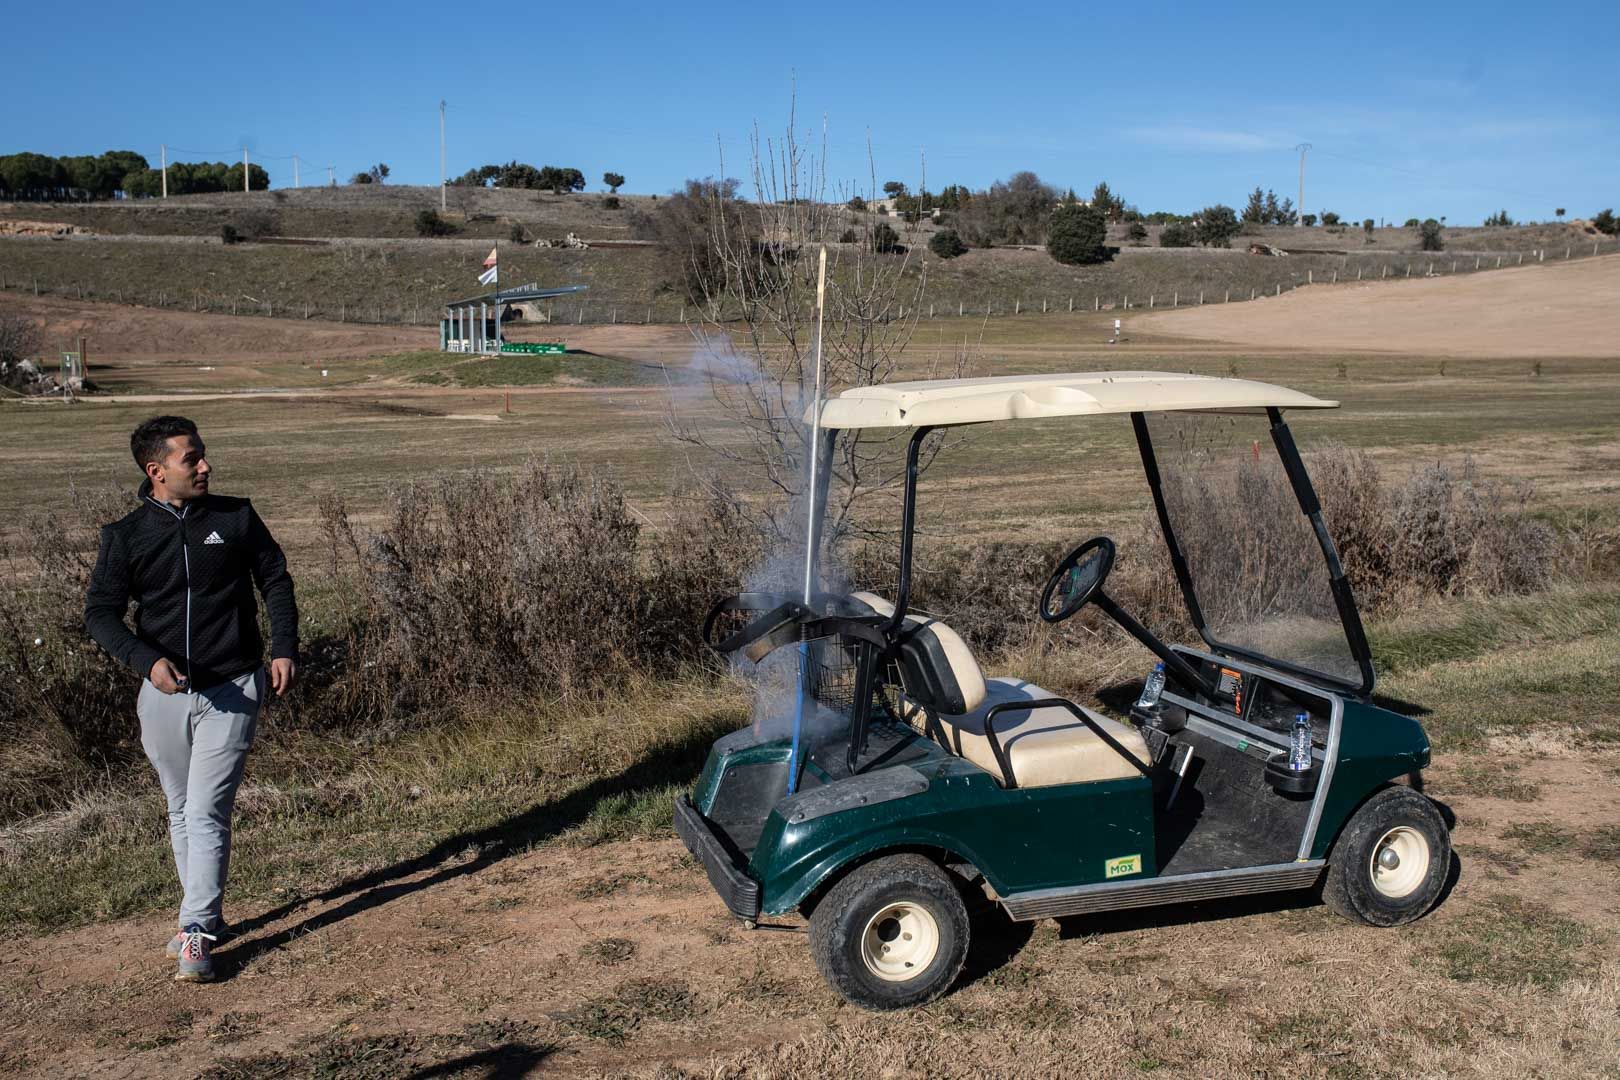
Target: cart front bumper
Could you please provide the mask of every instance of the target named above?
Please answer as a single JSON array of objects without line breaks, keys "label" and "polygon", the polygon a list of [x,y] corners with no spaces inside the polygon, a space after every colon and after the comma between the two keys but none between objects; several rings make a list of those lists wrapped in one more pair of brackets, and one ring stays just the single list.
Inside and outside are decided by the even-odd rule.
[{"label": "cart front bumper", "polygon": [[756,921],[760,912],[760,887],[758,882],[749,877],[732,856],[716,830],[694,807],[689,796],[683,793],[675,799],[674,824],[677,833],[689,851],[702,862],[712,885],[733,914],[742,919]]}]

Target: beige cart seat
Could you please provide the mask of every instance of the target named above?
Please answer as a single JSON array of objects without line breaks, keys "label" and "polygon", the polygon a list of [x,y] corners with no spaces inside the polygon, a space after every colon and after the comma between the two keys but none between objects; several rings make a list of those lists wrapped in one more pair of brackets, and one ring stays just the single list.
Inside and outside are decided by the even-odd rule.
[{"label": "beige cart seat", "polygon": [[[1011,767],[1018,787],[1027,788],[1127,778],[1141,775],[1139,770],[1071,712],[1058,706],[1027,710],[1009,709],[998,714],[992,723]],[[984,718],[995,705],[1011,701],[1029,701],[1062,697],[1019,679],[993,678],[986,681],[986,698],[976,710],[964,716],[937,716],[948,749],[991,773],[1004,785],[1008,783],[983,732]],[[1147,764],[1151,759],[1145,740],[1137,729],[1081,706],[1083,712],[1123,748]]]},{"label": "beige cart seat", "polygon": [[[1058,706],[1031,710],[1008,709],[994,719],[995,731],[1009,761],[1018,787],[1034,787],[1125,778],[1141,775],[1136,768],[1071,712]],[[939,646],[933,653],[944,658],[966,707],[961,714],[933,713],[939,727],[932,731],[922,709],[912,708],[905,718],[916,730],[995,776],[1005,787],[1008,783],[984,733],[984,717],[999,703],[1061,697],[1025,681],[1007,678],[985,679],[969,648],[957,633],[941,621],[920,615],[907,615],[907,625],[933,637]],[[1151,759],[1144,739],[1136,729],[1086,709],[1082,710],[1121,746],[1145,763]],[[851,595],[880,615],[892,616],[895,607],[886,600],[866,591]]]}]

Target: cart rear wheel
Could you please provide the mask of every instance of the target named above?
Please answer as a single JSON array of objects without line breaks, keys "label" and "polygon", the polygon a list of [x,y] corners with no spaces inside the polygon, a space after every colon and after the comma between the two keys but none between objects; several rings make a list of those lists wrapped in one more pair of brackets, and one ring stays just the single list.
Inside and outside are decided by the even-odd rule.
[{"label": "cart rear wheel", "polygon": [[816,907],[810,921],[810,944],[817,967],[832,987],[853,1004],[878,1011],[918,1005],[943,993],[954,982],[965,960],[970,934],[968,912],[956,884],[944,870],[922,855],[905,854],[883,857],[854,870],[834,886]]},{"label": "cart rear wheel", "polygon": [[1407,787],[1391,787],[1375,795],[1351,817],[1331,852],[1323,899],[1341,915],[1373,925],[1386,927],[1411,922],[1429,911],[1441,893],[1450,867],[1450,838],[1443,819],[1430,800]]}]

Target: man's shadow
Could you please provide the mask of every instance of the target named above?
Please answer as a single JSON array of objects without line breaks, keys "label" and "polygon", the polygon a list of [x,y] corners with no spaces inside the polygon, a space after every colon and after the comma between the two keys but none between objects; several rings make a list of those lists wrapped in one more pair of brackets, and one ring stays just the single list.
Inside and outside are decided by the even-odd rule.
[{"label": "man's shadow", "polygon": [[[415,893],[480,871],[583,823],[602,800],[616,796],[635,795],[674,784],[690,783],[700,771],[716,732],[708,730],[654,746],[621,774],[602,779],[485,828],[462,832],[438,842],[424,853],[343,882],[312,896],[304,896],[231,926],[231,943],[213,954],[219,979],[229,979],[258,957],[297,938]],[[304,906],[334,901],[349,898],[270,935],[248,939],[257,931],[283,919]],[[469,861],[445,865],[471,848],[478,853]]]}]

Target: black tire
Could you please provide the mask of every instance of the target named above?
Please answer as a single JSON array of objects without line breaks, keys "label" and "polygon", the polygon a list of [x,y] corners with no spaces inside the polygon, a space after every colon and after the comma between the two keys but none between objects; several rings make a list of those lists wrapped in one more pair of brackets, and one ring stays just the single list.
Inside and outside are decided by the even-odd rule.
[{"label": "black tire", "polygon": [[[929,859],[912,853],[882,857],[856,869],[834,885],[816,907],[810,919],[809,938],[814,961],[827,982],[852,1004],[872,1010],[891,1010],[918,1005],[942,994],[954,983],[966,959],[971,925],[960,891],[949,874]],[[901,951],[889,955],[889,941]],[[927,948],[931,933],[934,947]],[[904,970],[916,963],[915,972]]]},{"label": "black tire", "polygon": [[[1331,850],[1322,899],[1340,915],[1375,926],[1389,927],[1411,922],[1428,912],[1443,891],[1450,870],[1451,846],[1448,829],[1440,813],[1428,799],[1410,788],[1397,786],[1381,790],[1353,814]],[[1384,848],[1390,848],[1396,865],[1374,865]]]}]

